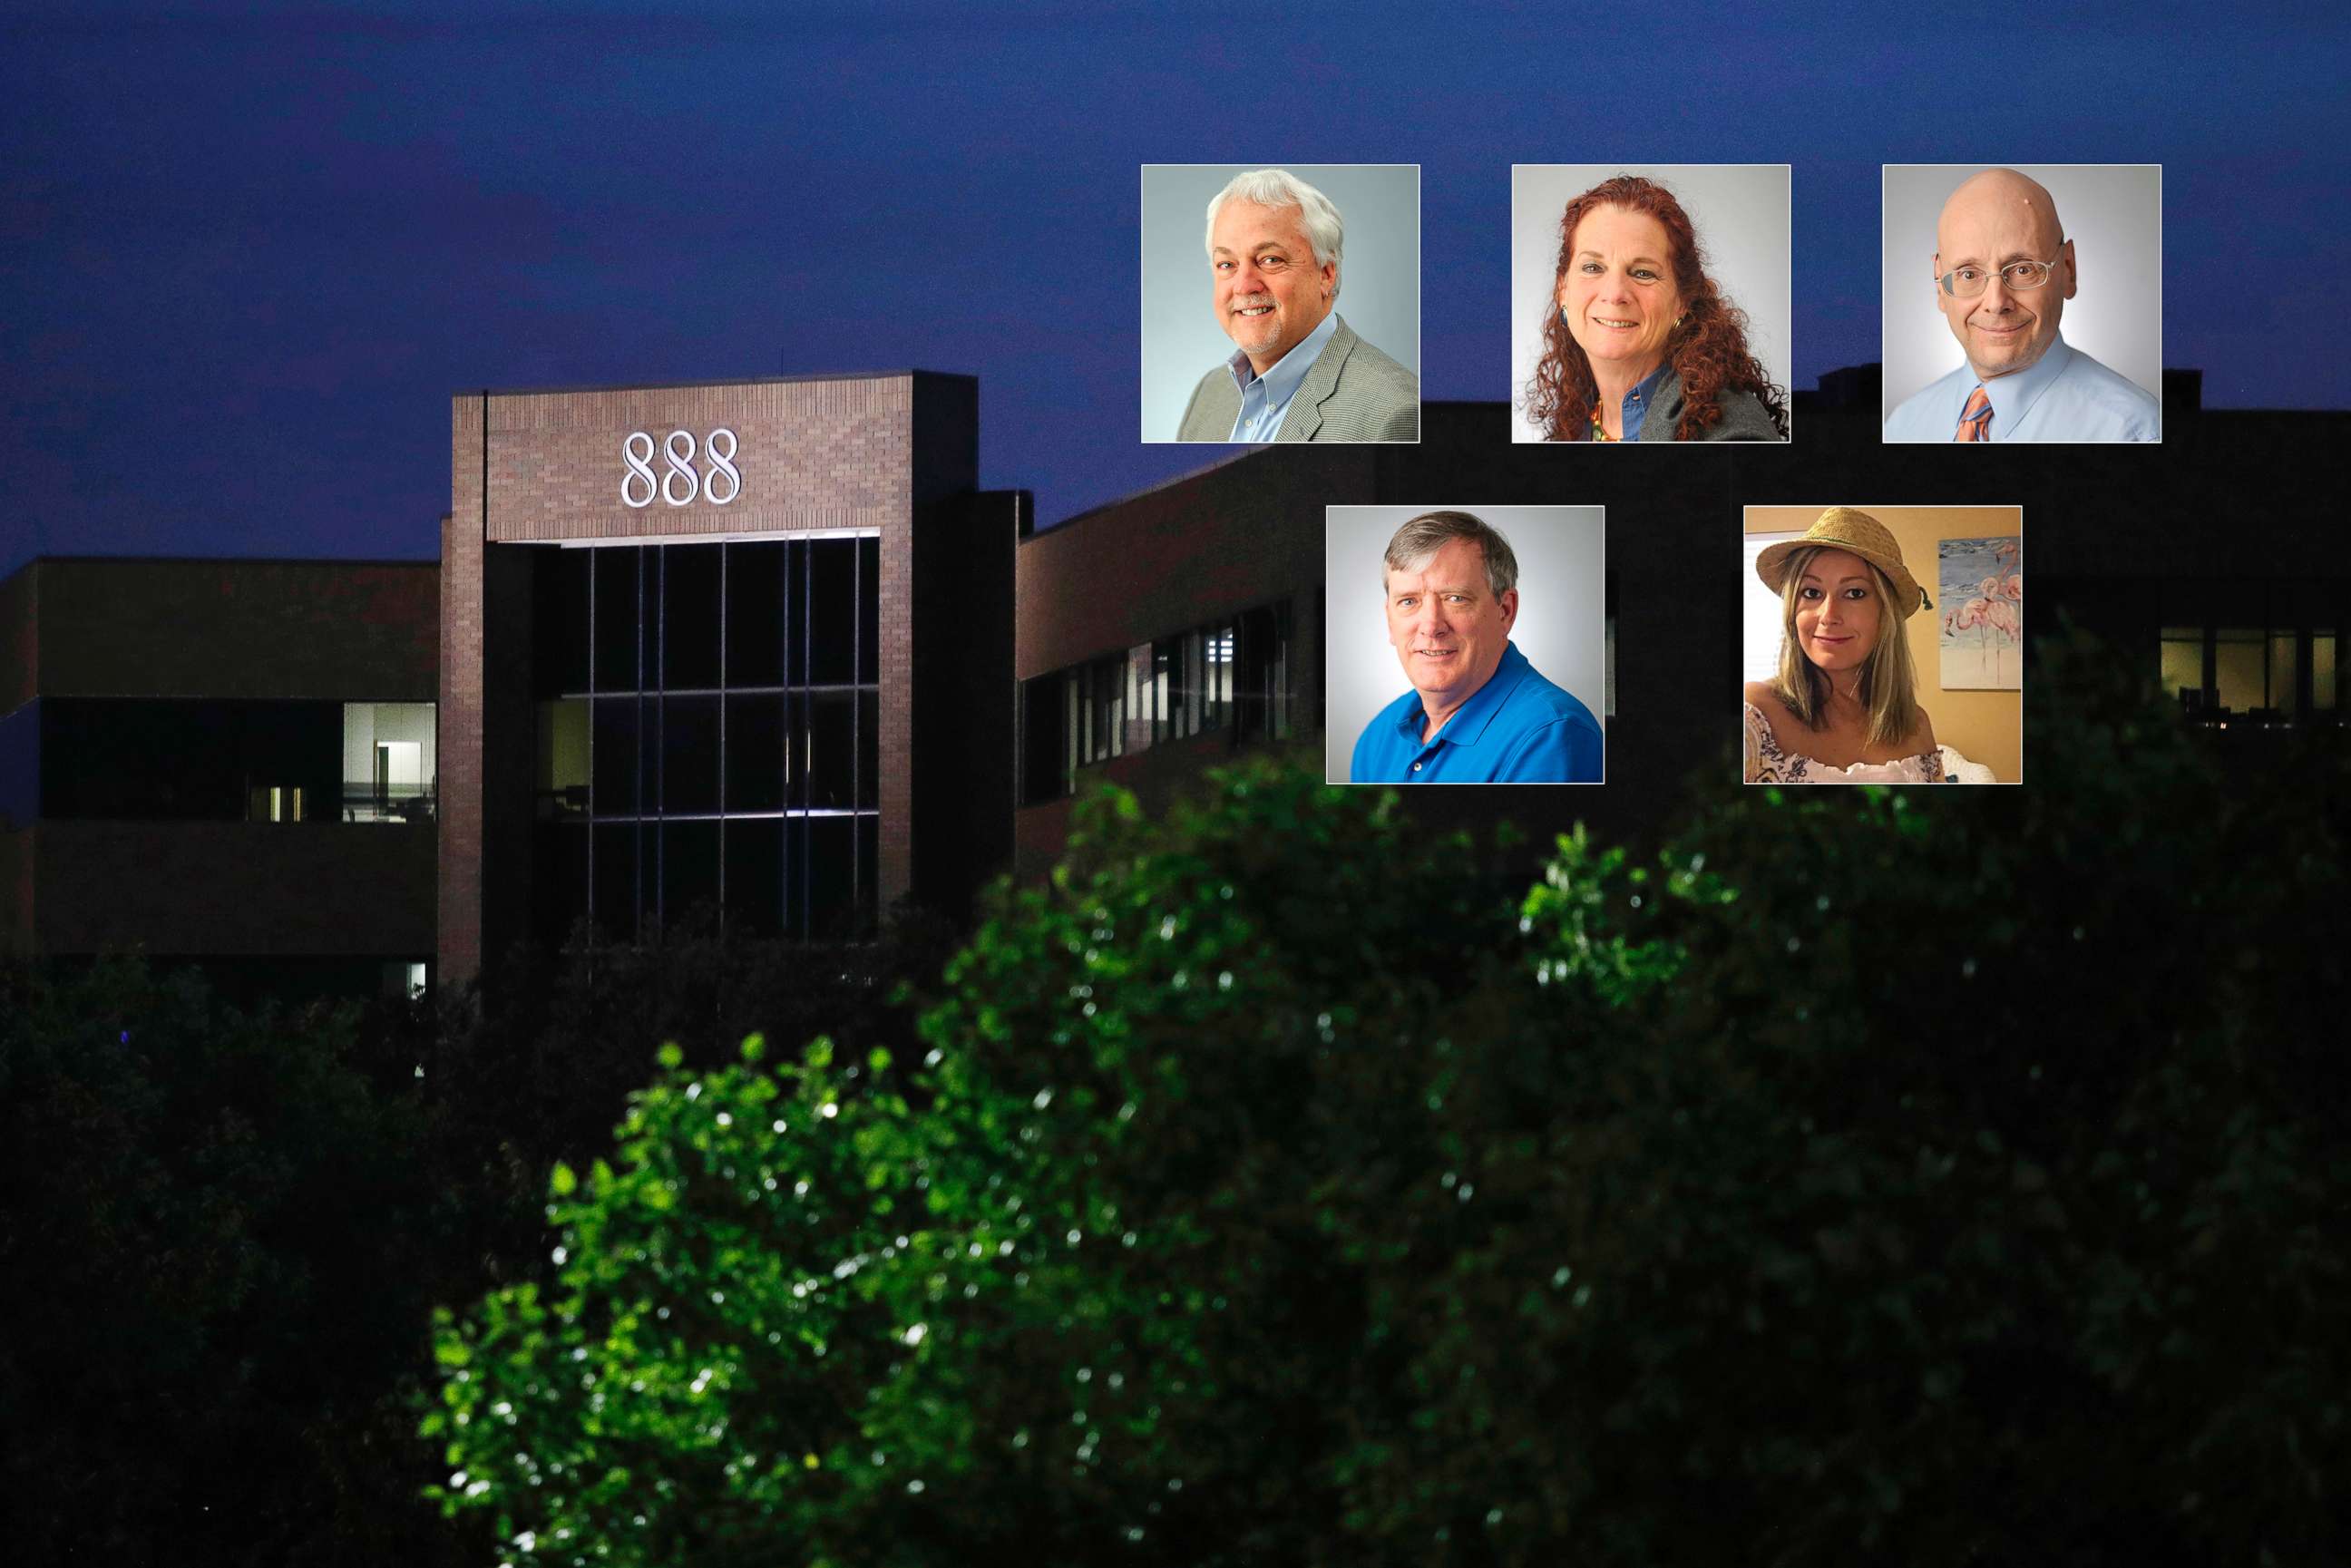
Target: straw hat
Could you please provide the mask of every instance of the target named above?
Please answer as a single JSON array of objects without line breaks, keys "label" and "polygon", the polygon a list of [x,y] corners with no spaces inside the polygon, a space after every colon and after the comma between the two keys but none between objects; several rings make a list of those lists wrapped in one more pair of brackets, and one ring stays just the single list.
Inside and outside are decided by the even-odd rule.
[{"label": "straw hat", "polygon": [[1859,557],[1884,572],[1894,587],[1896,602],[1904,619],[1922,608],[1932,609],[1931,602],[1904,563],[1898,544],[1891,531],[1873,517],[1850,507],[1837,507],[1826,509],[1802,537],[1771,545],[1759,553],[1755,566],[1760,580],[1775,593],[1782,592],[1788,559],[1801,550],[1814,548],[1837,549]]}]

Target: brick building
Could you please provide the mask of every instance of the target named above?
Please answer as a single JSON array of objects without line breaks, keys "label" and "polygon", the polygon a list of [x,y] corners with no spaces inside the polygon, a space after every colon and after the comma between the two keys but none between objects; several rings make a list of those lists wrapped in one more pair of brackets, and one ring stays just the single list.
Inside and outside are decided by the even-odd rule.
[{"label": "brick building", "polygon": [[455,981],[523,935],[559,940],[581,917],[627,938],[713,904],[735,928],[817,940],[857,932],[896,898],[953,911],[998,869],[1037,873],[1061,850],[1073,791],[1098,772],[1159,801],[1239,749],[1321,741],[1328,598],[1322,526],[1328,505],[1599,505],[1607,510],[1608,783],[1409,792],[1432,827],[1514,817],[1536,842],[1578,821],[1635,840],[1665,822],[1689,779],[1734,766],[1741,507],[1852,502],[2020,504],[2033,525],[2034,635],[2067,619],[2107,634],[2210,723],[2232,766],[2254,770],[2294,726],[2342,723],[2340,630],[2351,596],[2342,546],[2311,520],[2344,478],[2346,414],[2201,411],[2192,373],[2169,378],[2164,445],[2034,451],[1881,447],[1874,374],[1862,367],[1798,397],[1792,445],[1591,449],[1511,445],[1502,404],[1428,403],[1417,446],[1259,449],[1038,532],[1023,493],[977,490],[977,384],[925,373],[462,395],[452,402],[452,499],[440,564],[39,559],[0,588],[0,949],[74,954],[127,946],[216,963],[308,967],[351,989],[387,970],[405,984],[431,956]]},{"label": "brick building", "polygon": [[350,991],[420,983],[434,946],[436,569],[429,563],[41,558],[0,583],[0,953],[82,955],[141,946],[158,956],[201,961],[225,977],[250,969],[291,986]]},{"label": "brick building", "polygon": [[[1538,845],[1581,821],[1616,839],[1643,840],[1668,821],[1692,779],[1737,776],[1744,507],[1848,505],[2020,505],[2032,525],[2034,590],[2028,637],[2073,622],[2110,638],[2213,729],[2231,764],[2258,768],[2296,727],[2344,723],[2340,631],[2351,611],[2351,555],[2316,517],[2344,482],[2351,414],[2202,410],[2197,372],[2168,372],[2161,446],[1886,446],[1879,440],[1877,366],[1824,376],[1820,391],[1794,396],[1792,444],[1596,447],[1512,444],[1506,404],[1426,402],[1418,445],[1260,448],[1025,538],[1019,549],[1016,655],[1023,727],[1015,864],[1025,874],[1050,865],[1066,838],[1071,793],[1089,771],[1121,782],[1152,803],[1249,744],[1320,739],[1327,596],[1371,590],[1371,576],[1324,585],[1323,509],[1330,505],[1461,506],[1595,505],[1605,508],[1609,666],[1607,784],[1598,788],[1506,787],[1405,792],[1411,810],[1434,828],[1513,818]],[[1206,686],[1187,676],[1190,644],[1212,653]],[[2032,746],[2032,688],[2026,685],[2025,747]],[[1203,693],[1215,723],[1194,721]],[[1366,651],[1394,674],[1386,649]]]},{"label": "brick building", "polygon": [[1010,653],[1012,550],[1023,497],[977,493],[977,383],[967,377],[913,373],[461,396],[453,402],[453,510],[443,529],[439,956],[444,977],[461,979],[526,931],[557,940],[581,916],[623,938],[713,904],[737,928],[803,938],[854,934],[900,897],[953,909],[1007,856],[1014,771]]}]

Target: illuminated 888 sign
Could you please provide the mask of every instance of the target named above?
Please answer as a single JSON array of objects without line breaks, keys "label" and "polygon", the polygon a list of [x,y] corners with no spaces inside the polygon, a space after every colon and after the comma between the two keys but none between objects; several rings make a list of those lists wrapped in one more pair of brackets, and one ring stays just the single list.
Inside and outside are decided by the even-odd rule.
[{"label": "illuminated 888 sign", "polygon": [[[711,430],[697,448],[704,466],[696,467],[697,442],[691,431],[674,430],[658,445],[645,431],[633,432],[624,438],[621,455],[626,470],[621,479],[621,499],[630,509],[643,509],[657,498],[671,507],[687,506],[700,497],[716,506],[726,506],[740,496],[743,481],[734,461],[739,447],[734,432],[722,427]],[[657,476],[652,465],[657,450],[665,460],[666,471]]]}]

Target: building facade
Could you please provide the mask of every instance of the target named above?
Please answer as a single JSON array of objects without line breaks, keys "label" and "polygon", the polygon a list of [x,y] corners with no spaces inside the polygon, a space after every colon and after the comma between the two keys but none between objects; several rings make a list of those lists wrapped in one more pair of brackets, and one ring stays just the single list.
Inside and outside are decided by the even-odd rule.
[{"label": "building facade", "polygon": [[434,946],[438,569],[428,563],[43,558],[0,585],[0,951],[74,956],[134,949],[230,973],[249,967],[336,990],[420,987]]},{"label": "building facade", "polygon": [[1864,367],[1797,398],[1794,444],[1571,449],[1510,444],[1505,405],[1429,402],[1419,445],[1252,450],[1040,532],[1024,493],[977,489],[977,385],[967,377],[901,374],[462,395],[452,402],[452,507],[434,564],[40,559],[0,586],[0,952],[72,955],[119,949],[323,977],[344,990],[467,978],[521,937],[559,943],[585,920],[611,938],[640,939],[709,913],[734,930],[802,941],[855,937],[900,898],[954,914],[999,870],[1038,875],[1062,852],[1074,795],[1102,776],[1158,804],[1244,749],[1320,746],[1328,659],[1394,660],[1387,648],[1325,648],[1332,594],[1377,592],[1378,563],[1325,561],[1327,506],[1600,505],[1606,512],[1608,783],[1406,791],[1409,807],[1434,829],[1514,818],[1535,846],[1579,821],[1635,842],[1662,828],[1689,784],[1735,768],[1742,507],[1970,501],[2026,507],[2036,577],[2028,637],[2069,622],[2104,634],[2209,726],[2231,768],[2258,770],[2296,727],[2343,723],[2339,676],[2351,580],[2341,543],[2311,520],[2344,479],[2346,414],[2202,412],[2192,375],[2169,382],[2163,446],[2084,448],[2055,467],[1996,453],[1879,444],[1875,378]]},{"label": "building facade", "polygon": [[747,932],[815,940],[854,936],[901,898],[953,909],[1006,857],[1014,772],[1010,656],[1012,550],[1026,497],[977,493],[977,385],[970,378],[914,373],[461,396],[453,401],[453,507],[443,533],[440,960],[444,976],[461,980],[525,934],[559,941],[580,921],[626,940],[709,910]]}]

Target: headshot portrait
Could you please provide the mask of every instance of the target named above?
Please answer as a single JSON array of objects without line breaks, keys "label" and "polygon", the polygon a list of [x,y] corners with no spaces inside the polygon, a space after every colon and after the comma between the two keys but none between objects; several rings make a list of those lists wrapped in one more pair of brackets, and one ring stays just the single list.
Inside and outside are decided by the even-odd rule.
[{"label": "headshot portrait", "polygon": [[1512,170],[1510,330],[1514,442],[1776,442],[1788,440],[1791,365],[1791,183],[1788,165],[1514,165]]},{"label": "headshot portrait", "polygon": [[1603,781],[1607,646],[1603,514],[1598,507],[1508,506],[1435,508],[1351,506],[1326,508],[1326,778],[1333,783],[1597,783]]},{"label": "headshot portrait", "polygon": [[1748,507],[1744,517],[1742,758],[1744,780],[1752,784],[2022,782],[2022,511],[2017,507]]},{"label": "headshot portrait", "polygon": [[1888,442],[2156,442],[2161,440],[2162,303],[2161,168],[2157,165],[1886,165],[1883,172],[1883,439]]},{"label": "headshot portrait", "polygon": [[1142,439],[1147,443],[1417,442],[1420,402],[1419,171],[1416,165],[1144,165],[1141,172]]}]

